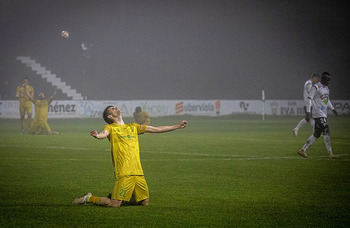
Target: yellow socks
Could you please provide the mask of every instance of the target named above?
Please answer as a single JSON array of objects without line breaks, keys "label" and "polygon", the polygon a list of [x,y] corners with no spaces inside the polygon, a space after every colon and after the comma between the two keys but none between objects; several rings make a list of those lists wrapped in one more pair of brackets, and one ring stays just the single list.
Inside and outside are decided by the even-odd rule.
[{"label": "yellow socks", "polygon": [[101,203],[101,197],[91,196],[88,198],[88,202],[91,203],[92,203],[96,205],[100,205]]}]

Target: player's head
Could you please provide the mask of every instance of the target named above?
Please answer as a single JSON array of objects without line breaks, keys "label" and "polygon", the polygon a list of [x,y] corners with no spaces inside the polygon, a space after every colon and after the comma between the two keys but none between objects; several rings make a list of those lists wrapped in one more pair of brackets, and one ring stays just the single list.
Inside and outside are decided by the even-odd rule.
[{"label": "player's head", "polygon": [[110,118],[109,116],[111,115],[110,110],[111,107],[114,107],[112,106],[107,106],[104,111],[103,114],[103,118],[106,123],[110,124],[114,123],[113,122]]},{"label": "player's head", "polygon": [[316,73],[313,73],[311,76],[311,80],[314,85],[316,83],[319,82],[320,78],[320,75]]},{"label": "player's head", "polygon": [[136,113],[140,113],[141,111],[141,107],[136,107],[135,110]]},{"label": "player's head", "polygon": [[26,76],[23,80],[23,84],[25,85],[29,84],[28,76],[27,78]]},{"label": "player's head", "polygon": [[39,94],[39,98],[42,100],[46,99],[45,98],[45,93],[44,92],[40,92]]},{"label": "player's head", "polygon": [[321,76],[321,83],[326,86],[328,85],[330,80],[331,80],[331,75],[327,72],[323,72]]},{"label": "player's head", "polygon": [[122,112],[117,108],[113,106],[107,106],[104,111],[103,114],[103,118],[106,123],[110,124],[114,123],[113,119],[116,118],[121,117]]}]

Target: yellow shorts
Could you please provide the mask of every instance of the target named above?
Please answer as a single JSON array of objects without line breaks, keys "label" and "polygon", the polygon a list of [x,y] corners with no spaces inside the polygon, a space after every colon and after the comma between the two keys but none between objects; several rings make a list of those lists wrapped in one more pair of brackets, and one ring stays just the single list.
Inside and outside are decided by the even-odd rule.
[{"label": "yellow shorts", "polygon": [[30,130],[33,133],[37,134],[39,131],[40,128],[42,132],[42,133],[46,133],[51,132],[50,126],[48,125],[47,121],[38,120],[34,120],[31,125]]},{"label": "yellow shorts", "polygon": [[149,198],[149,193],[147,184],[145,179],[144,176],[120,176],[115,182],[112,194],[111,199],[115,199],[125,201],[130,201],[130,200],[133,194],[137,203],[138,202],[146,199]]},{"label": "yellow shorts", "polygon": [[23,116],[26,114],[24,113],[31,114],[32,114],[32,103],[30,102],[23,102],[25,103],[21,103],[19,107],[19,111],[21,116]]}]

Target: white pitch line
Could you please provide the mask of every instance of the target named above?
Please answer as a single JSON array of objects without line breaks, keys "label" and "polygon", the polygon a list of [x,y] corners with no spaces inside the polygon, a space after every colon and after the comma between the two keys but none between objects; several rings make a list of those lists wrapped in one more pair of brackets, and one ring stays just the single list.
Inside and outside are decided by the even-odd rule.
[{"label": "white pitch line", "polygon": [[28,148],[32,148],[49,149],[54,149],[71,150],[101,150],[110,151],[110,149],[106,149],[90,148],[73,147],[55,146],[38,146],[20,145],[0,145],[0,147],[11,147]]},{"label": "white pitch line", "polygon": [[[168,159],[141,159],[142,162],[172,162],[177,161],[182,162],[203,161],[235,161],[239,160],[240,161],[244,160],[248,161],[269,160],[283,160],[287,159],[290,160],[307,160],[311,159],[312,160],[327,160],[331,161],[348,162],[350,161],[350,159],[338,159],[330,160],[323,156],[317,156],[311,157],[307,159],[296,156],[294,157],[258,157],[236,158],[198,158]],[[51,159],[39,158],[41,159],[33,158],[23,158],[19,157],[21,158],[0,158],[0,160],[15,160],[36,161],[53,161],[51,160],[60,161],[85,161],[106,162],[110,162],[110,159]]]},{"label": "white pitch line", "polygon": [[[50,149],[75,150],[97,150],[110,151],[110,149],[106,149],[86,148],[74,147],[54,146],[31,146],[25,145],[27,146],[17,145],[0,145],[2,147],[11,147],[30,148]],[[195,156],[199,156],[218,157],[242,157],[242,155],[222,155],[224,154],[218,155],[210,154],[198,153],[194,153],[174,152],[164,152],[146,151],[139,151],[142,153],[152,153],[165,154],[180,155]]]},{"label": "white pitch line", "polygon": [[[173,152],[157,151],[159,152],[151,151],[141,151],[141,153],[167,154],[174,155],[198,156],[212,157],[208,159],[201,158],[203,159],[170,159],[168,161],[184,161],[207,160],[215,160],[215,156],[217,160],[266,160],[287,159],[305,159],[297,155],[292,157],[261,157],[253,155],[249,156],[245,155],[229,154],[230,155],[218,154],[192,153],[177,152]],[[110,151],[110,149],[84,148],[78,147],[51,146],[32,146],[24,145],[26,146],[18,145],[0,145],[0,147],[17,147],[32,148],[51,149],[74,150],[97,150]],[[69,160],[73,161],[78,160],[100,161],[104,161],[107,159],[60,159],[63,160]],[[145,159],[140,159],[143,161],[167,161],[168,159]],[[326,156],[313,156],[310,158],[326,158]],[[350,154],[338,154],[339,157],[346,156],[350,156]],[[347,159],[340,161],[349,161]],[[36,160],[34,159],[26,159],[29,160]],[[44,158],[40,160],[45,160]]]},{"label": "white pitch line", "polygon": [[[232,140],[238,139],[236,140],[249,141],[255,141],[272,142],[281,142],[281,140],[279,139],[271,139],[255,138],[235,138]],[[306,142],[307,138],[304,139],[306,140],[287,140],[283,142],[294,143]],[[345,142],[331,141],[332,144],[337,144],[350,145],[350,142]],[[323,142],[323,139],[322,140]]]},{"label": "white pitch line", "polygon": [[[231,155],[215,154],[217,155],[213,154],[196,153],[192,153],[176,152],[164,152],[160,151],[162,152],[148,151],[141,151],[142,154],[142,152],[151,153],[164,154],[181,155],[195,156],[199,156],[216,157],[242,157],[242,155]],[[256,156],[251,156],[254,157]]]}]

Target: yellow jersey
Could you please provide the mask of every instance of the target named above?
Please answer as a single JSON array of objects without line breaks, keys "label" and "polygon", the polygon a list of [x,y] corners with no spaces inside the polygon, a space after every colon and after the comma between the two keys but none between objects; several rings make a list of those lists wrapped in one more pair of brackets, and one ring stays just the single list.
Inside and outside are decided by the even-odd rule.
[{"label": "yellow jersey", "polygon": [[144,133],[146,129],[146,125],[140,125],[135,123],[131,123],[122,125],[114,123],[105,126],[104,129],[109,132],[108,140],[109,139],[111,146],[111,150],[112,160],[114,168],[116,178],[121,176],[134,175],[144,175],[142,168],[140,159],[139,146],[138,135]]},{"label": "yellow jersey", "polygon": [[[18,86],[16,90],[16,94],[19,94],[19,97],[20,105],[23,104],[27,103],[25,102],[30,102],[29,98],[26,93],[24,88],[21,84],[21,86]],[[34,94],[34,89],[30,85],[26,85],[27,89],[30,94]]]},{"label": "yellow jersey", "polygon": [[134,114],[134,118],[136,122],[136,123],[141,124],[150,125],[150,118],[148,112],[147,112],[143,110],[141,112],[137,114],[135,112]]},{"label": "yellow jersey", "polygon": [[35,112],[35,120],[47,121],[48,113],[48,107],[49,105],[48,100],[34,100]]}]

